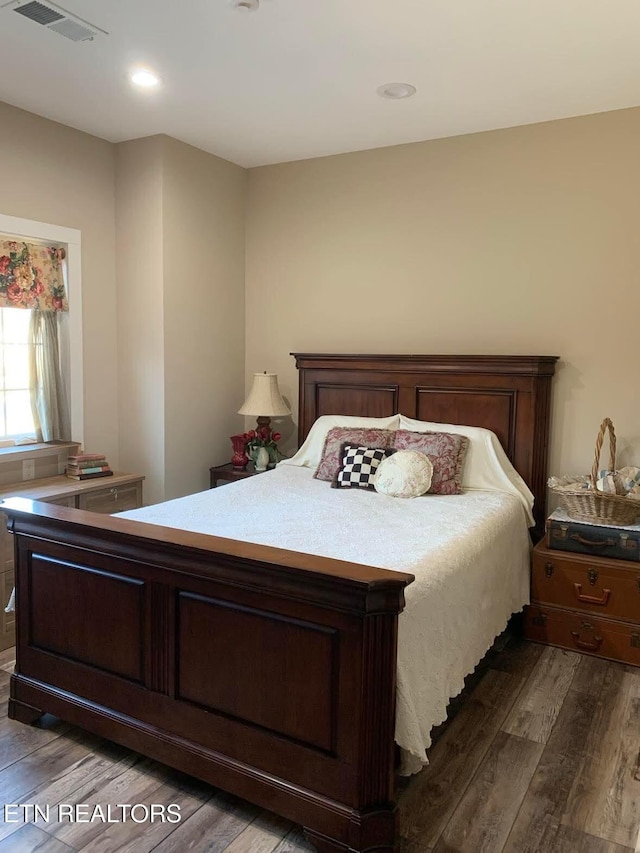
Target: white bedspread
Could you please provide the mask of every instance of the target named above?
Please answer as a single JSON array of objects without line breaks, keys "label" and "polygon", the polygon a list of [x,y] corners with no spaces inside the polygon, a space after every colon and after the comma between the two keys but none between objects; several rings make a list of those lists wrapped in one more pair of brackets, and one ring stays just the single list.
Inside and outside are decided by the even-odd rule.
[{"label": "white bedspread", "polygon": [[362,490],[335,490],[326,482],[313,479],[311,469],[282,465],[273,471],[199,494],[120,514],[131,519],[413,573],[417,580],[406,589],[406,608],[399,618],[399,633],[396,741],[403,751],[403,774],[414,773],[426,762],[431,728],[445,720],[447,703],[462,689],[465,676],[472,671],[513,613],[529,601],[529,535],[521,502],[513,495],[492,491],[471,491],[459,496],[425,496],[409,501]]}]

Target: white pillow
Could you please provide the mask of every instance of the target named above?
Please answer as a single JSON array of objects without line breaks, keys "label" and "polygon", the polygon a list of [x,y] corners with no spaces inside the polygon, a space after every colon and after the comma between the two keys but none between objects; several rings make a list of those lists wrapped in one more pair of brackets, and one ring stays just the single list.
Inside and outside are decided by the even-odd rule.
[{"label": "white pillow", "polygon": [[518,497],[522,503],[530,526],[535,524],[531,511],[533,506],[534,499],[533,495],[506,455],[495,433],[487,429],[479,427],[438,423],[417,420],[401,415],[398,429],[405,429],[417,432],[444,432],[463,435],[470,439],[464,466],[462,480],[462,489],[476,489],[507,492]]},{"label": "white pillow", "polygon": [[389,456],[380,463],[373,477],[373,484],[376,491],[392,497],[407,498],[414,498],[425,494],[431,486],[433,471],[433,466],[428,456],[422,452],[410,450],[400,450]]},{"label": "white pillow", "polygon": [[303,467],[317,468],[321,459],[326,435],[332,427],[368,427],[380,429],[398,429],[400,418],[399,414],[383,418],[336,415],[326,415],[318,418],[312,426],[303,444],[294,456],[289,459],[284,460],[279,464],[288,464]]}]

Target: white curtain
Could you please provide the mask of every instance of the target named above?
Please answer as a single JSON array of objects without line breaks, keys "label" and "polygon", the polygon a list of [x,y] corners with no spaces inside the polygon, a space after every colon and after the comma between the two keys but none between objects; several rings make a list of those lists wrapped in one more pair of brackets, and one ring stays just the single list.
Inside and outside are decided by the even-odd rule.
[{"label": "white curtain", "polygon": [[58,324],[59,312],[32,310],[29,329],[29,360],[31,404],[37,439],[40,441],[71,440],[69,409],[60,368]]}]

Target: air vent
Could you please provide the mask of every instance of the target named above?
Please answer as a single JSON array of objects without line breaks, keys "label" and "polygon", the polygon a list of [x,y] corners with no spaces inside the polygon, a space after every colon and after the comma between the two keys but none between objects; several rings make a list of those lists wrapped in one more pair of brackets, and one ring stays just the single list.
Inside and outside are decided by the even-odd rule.
[{"label": "air vent", "polygon": [[79,24],[68,18],[54,23],[49,26],[50,29],[74,41],[82,41],[91,40],[95,37],[96,32],[81,24]]},{"label": "air vent", "polygon": [[109,35],[106,31],[70,13],[53,3],[48,2],[44,3],[39,0],[12,0],[1,8],[11,9],[21,15],[73,41],[90,41],[99,35]]},{"label": "air vent", "polygon": [[38,2],[28,2],[24,5],[15,9],[16,12],[38,23],[45,25],[61,20],[64,16]]}]

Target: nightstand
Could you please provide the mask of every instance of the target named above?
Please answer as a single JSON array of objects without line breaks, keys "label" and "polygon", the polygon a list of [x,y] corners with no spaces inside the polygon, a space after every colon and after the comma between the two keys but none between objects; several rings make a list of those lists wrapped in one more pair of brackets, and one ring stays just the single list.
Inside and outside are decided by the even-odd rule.
[{"label": "nightstand", "polygon": [[238,469],[233,467],[231,463],[227,463],[223,465],[210,467],[210,488],[215,488],[219,482],[232,482],[254,476],[260,473],[256,471],[253,463],[250,461],[244,469]]},{"label": "nightstand", "polygon": [[578,553],[548,549],[543,539],[533,550],[531,589],[531,605],[525,608],[525,636],[531,640],[640,666],[640,563]]}]

